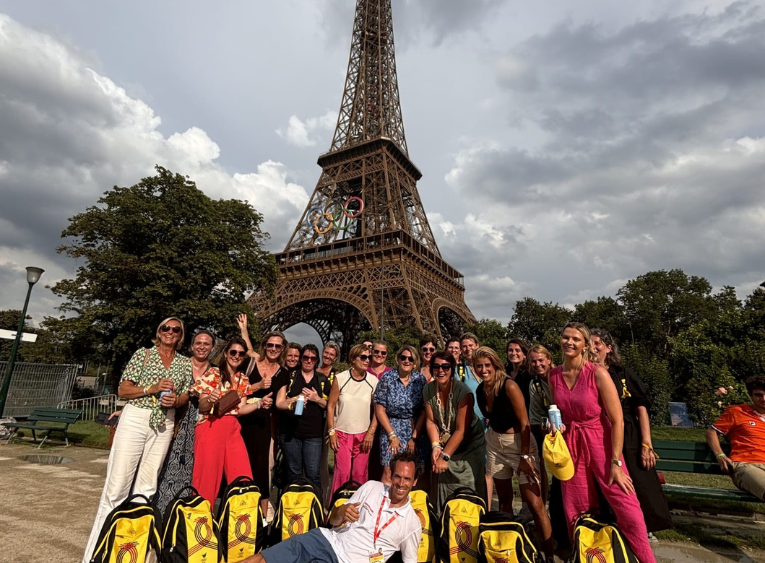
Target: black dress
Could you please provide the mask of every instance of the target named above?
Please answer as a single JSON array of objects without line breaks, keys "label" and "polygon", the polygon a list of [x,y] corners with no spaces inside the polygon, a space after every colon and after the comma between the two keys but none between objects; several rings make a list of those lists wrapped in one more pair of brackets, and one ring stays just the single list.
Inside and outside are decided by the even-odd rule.
[{"label": "black dress", "polygon": [[642,440],[639,422],[637,416],[637,407],[642,406],[650,409],[650,400],[644,383],[628,368],[621,366],[609,366],[608,370],[620,396],[624,420],[624,432],[623,455],[643,513],[648,532],[653,532],[672,528],[673,526],[667,500],[664,494],[655,468],[646,470],[642,465],[641,459],[642,451]]},{"label": "black dress", "polygon": [[[268,409],[259,408],[252,413],[238,417],[241,427],[241,434],[247,449],[254,481],[260,490],[262,499],[270,499],[269,468],[269,450],[271,446],[271,420],[273,406]],[[275,403],[276,388],[274,384],[284,368],[280,367],[272,378],[272,384],[271,388],[259,390],[249,396],[253,397],[262,398],[271,393]],[[263,380],[256,363],[249,377],[250,386]]]}]

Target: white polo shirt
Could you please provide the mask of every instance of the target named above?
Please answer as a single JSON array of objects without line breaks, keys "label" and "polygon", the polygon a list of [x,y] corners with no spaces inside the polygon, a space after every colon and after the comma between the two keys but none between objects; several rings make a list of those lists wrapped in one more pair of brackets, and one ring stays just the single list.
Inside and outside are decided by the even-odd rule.
[{"label": "white polo shirt", "polygon": [[[377,481],[369,481],[358,489],[348,502],[359,503],[359,521],[338,528],[321,530],[335,552],[340,563],[369,563],[369,554],[381,548],[385,562],[397,551],[401,551],[403,563],[417,563],[417,554],[422,532],[422,528],[409,499],[402,507],[390,509],[389,487]],[[376,527],[379,535],[375,546],[374,539]]]}]

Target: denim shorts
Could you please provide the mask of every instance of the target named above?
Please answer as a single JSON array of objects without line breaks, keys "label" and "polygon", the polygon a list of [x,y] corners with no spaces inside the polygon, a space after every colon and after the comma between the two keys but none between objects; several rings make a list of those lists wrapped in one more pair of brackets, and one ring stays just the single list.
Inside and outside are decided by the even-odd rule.
[{"label": "denim shorts", "polygon": [[294,536],[281,542],[276,545],[261,552],[261,554],[267,563],[338,563],[338,559],[330,544],[318,527],[307,532]]}]

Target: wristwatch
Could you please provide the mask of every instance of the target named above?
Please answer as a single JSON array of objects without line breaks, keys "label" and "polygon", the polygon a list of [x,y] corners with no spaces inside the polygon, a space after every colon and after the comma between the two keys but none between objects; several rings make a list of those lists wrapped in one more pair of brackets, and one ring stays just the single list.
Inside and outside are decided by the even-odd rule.
[{"label": "wristwatch", "polygon": [[613,464],[619,467],[622,467],[623,463],[622,460],[618,459],[614,459],[613,461],[612,459],[612,464]]},{"label": "wristwatch", "polygon": [[449,462],[451,458],[451,457],[449,454],[443,453],[441,454],[441,458],[445,461]]}]

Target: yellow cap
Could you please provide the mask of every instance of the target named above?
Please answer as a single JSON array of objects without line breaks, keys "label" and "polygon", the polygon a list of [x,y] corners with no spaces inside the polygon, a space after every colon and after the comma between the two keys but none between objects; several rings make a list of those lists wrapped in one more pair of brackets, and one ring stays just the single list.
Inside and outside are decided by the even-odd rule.
[{"label": "yellow cap", "polygon": [[574,474],[574,468],[572,459],[566,443],[561,432],[557,432],[554,434],[549,434],[545,436],[543,447],[543,456],[546,463],[552,474],[561,481],[566,481],[572,478]]}]

